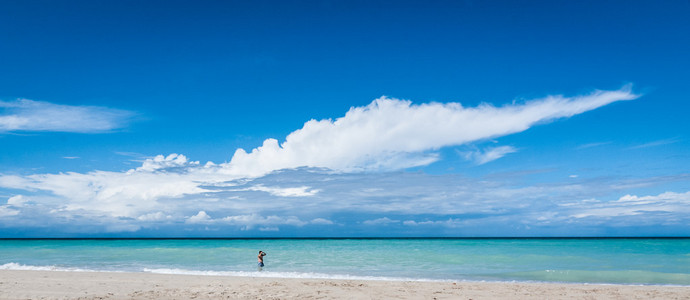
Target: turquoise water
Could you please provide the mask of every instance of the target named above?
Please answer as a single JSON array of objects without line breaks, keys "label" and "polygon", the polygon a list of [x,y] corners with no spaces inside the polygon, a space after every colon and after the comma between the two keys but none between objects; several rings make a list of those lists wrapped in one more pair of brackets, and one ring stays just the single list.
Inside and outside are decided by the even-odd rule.
[{"label": "turquoise water", "polygon": [[[54,270],[59,271],[115,271],[183,274],[310,278],[343,278],[381,280],[526,281],[598,283],[690,285],[690,239],[191,239],[152,240],[144,239],[102,240],[85,239],[81,240],[0,240],[0,269]],[[255,261],[259,250],[267,252],[265,259],[266,266],[259,271]]]}]

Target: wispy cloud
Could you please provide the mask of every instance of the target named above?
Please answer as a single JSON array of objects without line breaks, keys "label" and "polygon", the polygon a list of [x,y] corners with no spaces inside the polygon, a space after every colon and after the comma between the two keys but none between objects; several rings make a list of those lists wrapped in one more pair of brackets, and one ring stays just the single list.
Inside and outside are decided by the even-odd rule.
[{"label": "wispy cloud", "polygon": [[669,139],[664,139],[638,145],[630,147],[629,149],[638,149],[654,147],[672,144],[680,141],[680,139],[676,138],[671,138]]},{"label": "wispy cloud", "polygon": [[517,152],[517,149],[511,146],[500,146],[498,147],[494,147],[488,148],[484,150],[477,150],[468,152],[460,153],[464,158],[475,163],[475,164],[480,165],[493,161],[502,157],[510,153]]},{"label": "wispy cloud", "polygon": [[135,113],[129,111],[95,106],[76,106],[56,104],[47,102],[24,99],[20,99],[12,102],[0,101],[0,133],[7,132],[38,132],[42,131],[88,133],[106,132],[122,128],[128,125]]},{"label": "wispy cloud", "polygon": [[400,221],[398,220],[394,220],[387,217],[381,217],[383,218],[379,218],[371,220],[366,220],[362,222],[363,224],[368,225],[384,225],[400,223]]},{"label": "wispy cloud", "polygon": [[[589,217],[601,219],[617,217],[642,215],[663,213],[667,218],[666,222],[673,221],[678,222],[679,220],[673,217],[682,214],[690,214],[690,192],[680,193],[670,192],[666,192],[658,195],[641,196],[633,195],[626,195],[621,197],[615,201],[605,201],[591,200],[580,202],[570,215],[575,218],[585,218]],[[572,206],[571,202],[568,206]]]},{"label": "wispy cloud", "polygon": [[607,145],[612,143],[610,142],[598,142],[596,143],[590,143],[578,146],[577,149],[579,150],[591,148]]}]

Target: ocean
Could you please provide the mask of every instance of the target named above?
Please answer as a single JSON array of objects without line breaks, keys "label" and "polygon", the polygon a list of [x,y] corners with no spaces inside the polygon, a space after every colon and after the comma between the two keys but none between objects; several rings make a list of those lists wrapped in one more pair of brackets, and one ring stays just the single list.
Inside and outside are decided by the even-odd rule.
[{"label": "ocean", "polygon": [[[544,282],[621,284],[644,285],[690,285],[690,238],[645,238],[521,239],[421,239],[58,239],[0,240],[0,269],[25,270],[136,272],[178,274],[305,278],[382,280]],[[265,267],[258,270],[257,256],[259,250],[266,252]]]}]

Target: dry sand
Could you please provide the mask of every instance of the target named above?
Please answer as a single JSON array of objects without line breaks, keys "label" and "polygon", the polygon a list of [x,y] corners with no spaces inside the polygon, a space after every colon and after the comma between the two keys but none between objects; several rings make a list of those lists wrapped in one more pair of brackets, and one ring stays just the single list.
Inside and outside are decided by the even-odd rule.
[{"label": "dry sand", "polygon": [[690,286],[641,286],[562,284],[515,283],[454,282],[401,282],[346,280],[231,277],[150,274],[145,273],[71,272],[47,271],[19,271],[1,270],[0,275],[0,299],[202,299],[690,299]]}]

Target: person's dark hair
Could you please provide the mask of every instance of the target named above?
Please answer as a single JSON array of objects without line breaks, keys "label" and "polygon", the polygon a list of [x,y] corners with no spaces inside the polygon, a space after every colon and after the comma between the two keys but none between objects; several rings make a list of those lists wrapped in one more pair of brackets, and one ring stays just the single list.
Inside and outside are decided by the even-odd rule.
[{"label": "person's dark hair", "polygon": [[259,250],[259,254],[263,253],[261,252],[263,251]]}]

